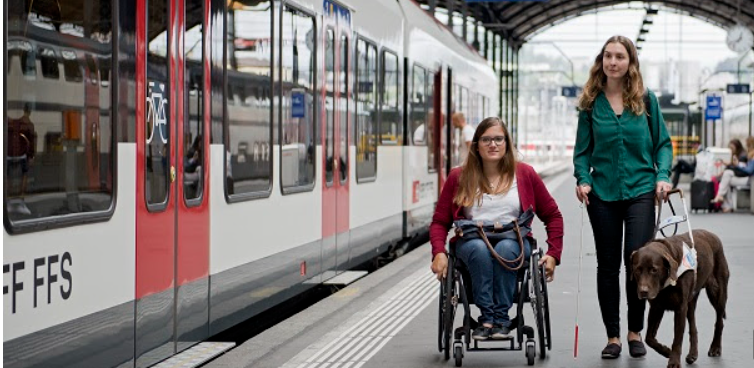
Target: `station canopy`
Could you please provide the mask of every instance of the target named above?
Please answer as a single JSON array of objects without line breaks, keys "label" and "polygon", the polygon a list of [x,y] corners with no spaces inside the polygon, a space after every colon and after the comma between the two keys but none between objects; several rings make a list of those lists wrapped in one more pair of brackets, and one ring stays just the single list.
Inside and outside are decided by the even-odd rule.
[{"label": "station canopy", "polygon": [[592,12],[596,9],[630,3],[642,6],[666,7],[725,28],[738,24],[754,29],[754,1],[748,0],[675,0],[653,1],[579,0],[433,0],[417,0],[419,3],[446,9],[450,12],[461,12],[465,9],[466,15],[472,17],[488,30],[500,35],[514,43],[520,44],[538,30],[584,14]]}]

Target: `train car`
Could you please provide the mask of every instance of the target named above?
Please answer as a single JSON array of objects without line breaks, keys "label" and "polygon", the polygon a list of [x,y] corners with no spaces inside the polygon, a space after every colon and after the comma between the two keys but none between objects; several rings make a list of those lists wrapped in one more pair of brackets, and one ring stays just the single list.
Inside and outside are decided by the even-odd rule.
[{"label": "train car", "polygon": [[459,135],[450,125],[451,114],[462,111],[473,125],[496,109],[498,82],[487,61],[411,1],[243,0],[230,2],[219,0],[62,0],[7,8],[4,47],[7,63],[5,83],[4,298],[4,366],[11,367],[148,367],[407,242],[425,235],[441,184],[451,166],[458,164]]}]

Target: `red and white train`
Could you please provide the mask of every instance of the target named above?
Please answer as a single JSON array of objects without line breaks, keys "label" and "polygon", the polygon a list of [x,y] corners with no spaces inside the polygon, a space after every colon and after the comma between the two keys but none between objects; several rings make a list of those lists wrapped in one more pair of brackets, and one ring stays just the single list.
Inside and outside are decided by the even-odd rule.
[{"label": "red and white train", "polygon": [[450,127],[450,115],[457,110],[473,122],[498,111],[498,79],[486,61],[412,1],[322,0],[63,0],[7,3],[5,36],[5,142],[3,265],[4,281],[3,355],[5,367],[148,367],[426,231],[442,181],[450,166],[458,163],[458,133]]}]

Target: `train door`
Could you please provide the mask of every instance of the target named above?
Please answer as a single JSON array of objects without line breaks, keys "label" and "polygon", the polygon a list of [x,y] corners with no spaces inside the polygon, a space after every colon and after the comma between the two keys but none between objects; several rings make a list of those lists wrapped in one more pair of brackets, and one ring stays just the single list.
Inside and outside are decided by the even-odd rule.
[{"label": "train door", "polygon": [[349,136],[350,116],[349,112],[350,86],[350,34],[347,27],[342,26],[336,17],[335,22],[324,29],[325,65],[323,96],[324,106],[322,117],[322,146],[324,147],[322,212],[322,236],[323,240],[322,265],[325,279],[332,277],[344,269],[349,260],[349,150]]},{"label": "train door", "polygon": [[135,351],[136,367],[148,367],[208,337],[209,210],[207,190],[208,174],[207,150],[208,144],[208,121],[202,112],[207,110],[208,100],[202,97],[208,84],[206,59],[199,55],[206,39],[202,28],[207,19],[205,0],[137,0],[137,16],[136,139],[137,143],[136,170],[136,318]]},{"label": "train door", "polygon": [[[452,141],[454,130],[454,128],[451,123],[452,115],[455,111],[454,99],[455,99],[454,93],[455,91],[453,79],[453,72],[450,66],[447,70],[447,80],[445,81],[446,95],[445,93],[446,100],[446,104],[445,106],[447,110],[445,115],[444,136],[442,140],[442,143],[444,147],[444,154],[442,158],[444,161],[442,167],[444,168],[446,177],[448,175],[452,167],[453,147]],[[444,183],[442,180],[440,184],[440,189]]]},{"label": "train door", "polygon": [[435,168],[441,168],[437,172],[439,185],[437,194],[439,197],[439,191],[444,183],[447,174],[445,172],[443,162],[444,145],[443,138],[445,135],[443,131],[445,114],[442,108],[443,75],[441,66],[433,75],[434,81],[432,85],[432,92],[428,91],[433,98],[432,103],[432,108],[431,121],[428,123],[433,127],[431,131],[433,135],[432,139],[435,143],[429,147],[433,150],[431,157]]}]

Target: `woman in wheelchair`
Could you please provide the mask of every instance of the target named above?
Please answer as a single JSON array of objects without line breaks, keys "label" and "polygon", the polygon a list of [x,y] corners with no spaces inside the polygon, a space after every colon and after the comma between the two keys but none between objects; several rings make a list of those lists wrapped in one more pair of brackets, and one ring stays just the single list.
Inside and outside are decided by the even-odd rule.
[{"label": "woman in wheelchair", "polygon": [[[483,120],[476,129],[467,158],[462,166],[451,170],[442,190],[430,227],[430,237],[433,259],[431,268],[440,281],[447,276],[448,260],[445,247],[448,232],[454,221],[463,219],[492,221],[506,224],[519,217],[523,209],[532,208],[534,212],[545,224],[547,234],[548,252],[540,259],[540,265],[544,263],[547,281],[553,281],[555,268],[560,261],[563,233],[563,219],[557,205],[539,176],[531,166],[517,161],[511,138],[503,122],[498,117],[490,117]],[[474,302],[481,312],[478,325],[472,334],[473,340],[506,339],[511,329],[511,322],[508,312],[512,305],[516,287],[517,271],[509,270],[493,258],[484,241],[477,238],[466,241],[454,237],[450,242],[461,241],[456,246],[457,257],[467,266],[471,279]],[[504,239],[492,245],[501,258],[513,260],[520,256],[521,248],[516,239]],[[531,250],[529,241],[524,239],[525,256],[529,257]]]}]

